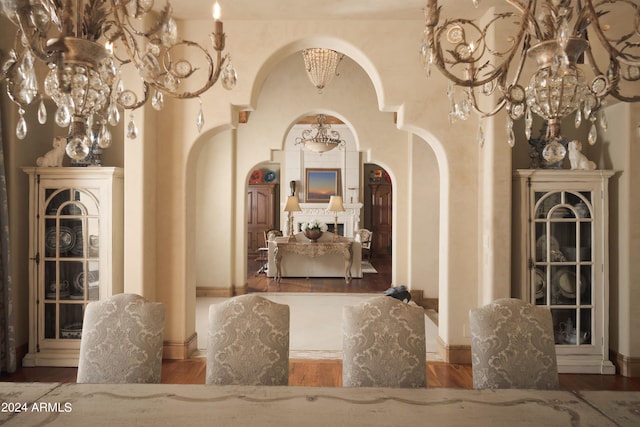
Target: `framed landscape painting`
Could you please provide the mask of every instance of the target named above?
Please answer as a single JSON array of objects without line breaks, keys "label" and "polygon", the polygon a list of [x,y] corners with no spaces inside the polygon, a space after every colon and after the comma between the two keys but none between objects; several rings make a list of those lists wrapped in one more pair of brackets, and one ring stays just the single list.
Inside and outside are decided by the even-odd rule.
[{"label": "framed landscape painting", "polygon": [[307,168],[306,173],[305,198],[306,203],[328,203],[331,196],[334,195],[340,195],[340,169],[319,169]]}]

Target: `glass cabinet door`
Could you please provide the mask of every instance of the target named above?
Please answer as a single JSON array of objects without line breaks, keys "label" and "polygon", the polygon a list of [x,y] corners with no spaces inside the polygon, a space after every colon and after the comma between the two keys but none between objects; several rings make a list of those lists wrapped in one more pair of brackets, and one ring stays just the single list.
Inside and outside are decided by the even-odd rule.
[{"label": "glass cabinet door", "polygon": [[533,192],[534,214],[532,225],[531,298],[538,305],[548,306],[552,314],[556,344],[566,346],[584,346],[591,345],[595,328],[594,311],[594,298],[591,281],[594,271],[592,235],[594,235],[592,193],[573,191],[541,192]]},{"label": "glass cabinet door", "polygon": [[42,332],[44,339],[60,339],[65,340],[80,339],[85,305],[90,301],[100,300],[99,279],[99,240],[100,236],[99,211],[99,204],[94,194],[98,194],[98,190],[67,188],[62,189],[45,188],[43,196],[44,236],[40,252],[43,256],[40,265],[42,305],[44,323]]}]

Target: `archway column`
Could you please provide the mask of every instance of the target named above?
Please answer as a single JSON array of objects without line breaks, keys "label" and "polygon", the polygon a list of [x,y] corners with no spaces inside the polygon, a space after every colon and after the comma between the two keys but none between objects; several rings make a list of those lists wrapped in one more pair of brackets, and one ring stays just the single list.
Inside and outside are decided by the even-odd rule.
[{"label": "archway column", "polygon": [[480,259],[478,277],[478,306],[486,304],[498,298],[511,297],[511,246],[512,224],[512,150],[506,142],[507,138],[504,112],[496,116],[483,119],[482,125],[485,138],[479,152],[480,156],[480,165],[478,179],[480,187],[479,208],[479,226],[480,240],[479,253]]}]

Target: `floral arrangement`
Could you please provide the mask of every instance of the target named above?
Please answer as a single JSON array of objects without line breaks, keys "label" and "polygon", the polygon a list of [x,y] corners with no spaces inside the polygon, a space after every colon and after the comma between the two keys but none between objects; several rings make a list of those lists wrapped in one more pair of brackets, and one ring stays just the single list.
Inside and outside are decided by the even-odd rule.
[{"label": "floral arrangement", "polygon": [[302,224],[301,227],[302,231],[313,230],[321,231],[322,232],[326,232],[328,229],[327,225],[324,223],[315,219],[313,219],[308,222]]}]

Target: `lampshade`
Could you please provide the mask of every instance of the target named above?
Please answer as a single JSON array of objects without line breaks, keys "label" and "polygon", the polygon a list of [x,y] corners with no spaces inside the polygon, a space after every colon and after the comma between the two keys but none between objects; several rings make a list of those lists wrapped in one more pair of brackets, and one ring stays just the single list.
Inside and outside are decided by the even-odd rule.
[{"label": "lampshade", "polygon": [[327,209],[328,211],[333,212],[341,212],[345,211],[343,204],[343,201],[342,196],[338,196],[336,195],[330,197],[329,205]]},{"label": "lampshade", "polygon": [[288,212],[301,211],[298,198],[297,196],[288,196],[287,199],[284,209],[284,211]]}]

